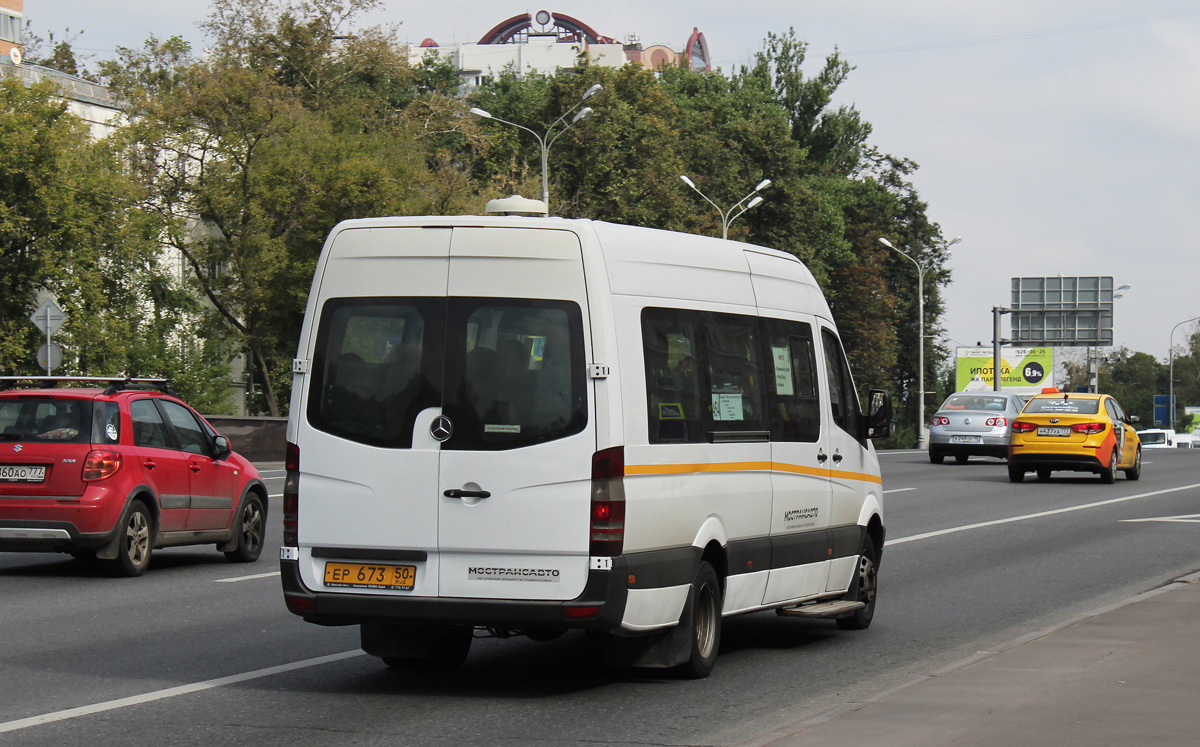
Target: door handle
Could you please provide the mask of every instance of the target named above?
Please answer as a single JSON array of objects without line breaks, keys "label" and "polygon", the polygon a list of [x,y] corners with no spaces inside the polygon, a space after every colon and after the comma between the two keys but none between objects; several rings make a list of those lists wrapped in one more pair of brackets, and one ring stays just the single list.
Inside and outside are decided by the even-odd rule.
[{"label": "door handle", "polygon": [[144,463],[144,467],[151,470],[155,469],[157,465],[153,460],[146,460]]},{"label": "door handle", "polygon": [[835,451],[834,455],[833,456],[833,460],[835,463],[839,463],[843,460],[843,456],[838,452]]},{"label": "door handle", "polygon": [[448,489],[443,492],[444,497],[453,498],[478,498],[482,499],[490,497],[491,493],[484,490],[472,491],[474,490]]},{"label": "door handle", "polygon": [[189,467],[191,471],[197,473],[201,470],[201,466],[195,463],[190,463]]},{"label": "door handle", "polygon": [[823,464],[827,461],[829,457],[823,451],[819,451],[817,458],[818,462]]}]

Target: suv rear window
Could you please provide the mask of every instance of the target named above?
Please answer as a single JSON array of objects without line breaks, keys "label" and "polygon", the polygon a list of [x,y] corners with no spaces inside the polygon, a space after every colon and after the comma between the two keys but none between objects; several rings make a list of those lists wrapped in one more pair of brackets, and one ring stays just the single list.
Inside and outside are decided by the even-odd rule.
[{"label": "suv rear window", "polygon": [[48,396],[19,396],[0,399],[0,440],[51,443],[91,443],[93,436],[92,399],[63,398]]}]

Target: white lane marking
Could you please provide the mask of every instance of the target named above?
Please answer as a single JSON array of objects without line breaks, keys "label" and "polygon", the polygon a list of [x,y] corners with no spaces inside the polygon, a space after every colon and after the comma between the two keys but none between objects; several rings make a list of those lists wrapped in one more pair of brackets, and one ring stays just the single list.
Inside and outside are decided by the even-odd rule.
[{"label": "white lane marking", "polygon": [[927,450],[923,449],[917,449],[915,450],[885,450],[876,452],[878,456],[903,455],[918,454],[927,453]]},{"label": "white lane marking", "polygon": [[994,526],[1104,506],[1191,489],[1200,488],[1200,483],[1172,488],[1075,506],[973,524],[956,527],[885,541],[885,546],[907,543],[970,530]]},{"label": "white lane marking", "polygon": [[913,491],[917,488],[909,488],[901,488],[886,490],[883,491],[884,494]]},{"label": "white lane marking", "polygon": [[1132,519],[1122,520],[1123,523],[1160,522],[1193,523],[1200,523],[1200,514],[1157,517],[1153,517],[1138,519]]},{"label": "white lane marking", "polygon": [[0,723],[0,734],[26,728],[109,711],[252,680],[365,655],[360,649],[300,661],[196,683],[174,687],[134,696],[49,713],[13,721]]},{"label": "white lane marking", "polygon": [[224,582],[229,583],[255,579],[280,576],[282,571],[275,571],[273,572],[269,572],[243,576],[218,579],[214,582]]}]

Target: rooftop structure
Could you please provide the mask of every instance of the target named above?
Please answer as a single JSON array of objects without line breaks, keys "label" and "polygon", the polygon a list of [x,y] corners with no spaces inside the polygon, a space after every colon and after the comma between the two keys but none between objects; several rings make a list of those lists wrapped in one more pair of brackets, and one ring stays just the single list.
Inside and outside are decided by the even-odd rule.
[{"label": "rooftop structure", "polygon": [[633,35],[624,43],[598,32],[588,24],[568,15],[541,10],[535,14],[522,13],[500,22],[484,33],[478,42],[443,46],[428,37],[417,46],[410,47],[410,61],[415,64],[432,52],[448,60],[459,71],[464,87],[472,88],[510,68],[522,74],[552,75],[560,68],[573,68],[580,53],[586,54],[592,64],[618,68],[631,61],[655,69],[664,65],[680,65],[695,70],[711,70],[711,60],[703,34],[694,28],[682,52],[663,45],[654,45],[644,48]]}]

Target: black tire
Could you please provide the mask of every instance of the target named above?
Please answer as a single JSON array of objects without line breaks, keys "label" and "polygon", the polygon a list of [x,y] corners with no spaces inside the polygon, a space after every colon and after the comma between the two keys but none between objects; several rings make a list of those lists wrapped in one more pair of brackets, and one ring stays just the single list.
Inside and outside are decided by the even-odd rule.
[{"label": "black tire", "polygon": [[1014,483],[1022,483],[1025,477],[1025,469],[1008,465],[1008,476],[1010,481]]},{"label": "black tire", "polygon": [[955,456],[955,460],[957,464],[964,464],[968,463],[969,459],[969,455],[965,454],[959,454]]},{"label": "black tire", "polygon": [[688,597],[685,613],[689,623],[693,630],[689,659],[676,670],[681,676],[692,679],[701,679],[709,676],[713,670],[719,650],[721,632],[723,597],[719,578],[710,563],[701,561],[697,569]]},{"label": "black tire", "polygon": [[1140,479],[1142,464],[1142,451],[1140,447],[1137,450],[1134,465],[1130,468],[1123,471],[1127,480],[1135,481]]},{"label": "black tire", "polygon": [[225,557],[231,562],[246,563],[257,561],[262,551],[265,537],[265,511],[260,497],[252,492],[247,494],[235,520],[235,532],[238,546],[233,550],[224,552]]},{"label": "black tire", "polygon": [[1110,457],[1108,466],[1101,472],[1100,477],[1102,484],[1114,484],[1116,480],[1118,461],[1117,449],[1114,447]]},{"label": "black tire", "polygon": [[154,528],[147,507],[140,501],[133,501],[123,516],[118,530],[120,534],[117,558],[105,561],[106,568],[112,575],[120,577],[134,577],[142,575],[149,565],[154,541]]},{"label": "black tire", "polygon": [[447,630],[439,631],[430,638],[430,644],[424,656],[412,657],[381,657],[383,662],[390,668],[408,671],[447,671],[459,668],[467,658],[474,636],[473,630],[469,628],[461,630]]},{"label": "black tire", "polygon": [[864,630],[870,626],[875,611],[878,587],[878,575],[879,555],[872,536],[866,535],[859,559],[859,565],[852,591],[854,600],[863,602],[867,605],[849,616],[836,619],[837,628],[844,630]]},{"label": "black tire", "polygon": [[1038,480],[1045,482],[1049,480],[1051,475],[1051,469],[1038,469],[1036,473]]},{"label": "black tire", "polygon": [[932,464],[942,464],[944,459],[944,454],[941,452],[930,447],[929,452],[929,459]]}]

